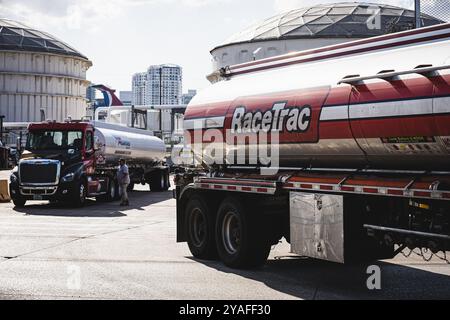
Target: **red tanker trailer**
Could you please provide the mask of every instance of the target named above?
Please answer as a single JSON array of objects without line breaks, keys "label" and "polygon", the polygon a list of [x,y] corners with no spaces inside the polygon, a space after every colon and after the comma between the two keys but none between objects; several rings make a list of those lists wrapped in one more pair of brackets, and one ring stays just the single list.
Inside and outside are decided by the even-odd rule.
[{"label": "red tanker trailer", "polygon": [[211,258],[217,255],[228,265],[234,267],[255,266],[265,261],[272,245],[284,236],[291,244],[293,253],[342,263],[363,258],[374,259],[392,257],[407,247],[443,257],[450,245],[450,23],[275,57],[233,66],[220,70],[222,80],[197,95],[188,107],[185,120],[187,148],[193,153],[198,168],[187,168],[177,176],[177,203],[178,241],[187,241],[194,257]]}]

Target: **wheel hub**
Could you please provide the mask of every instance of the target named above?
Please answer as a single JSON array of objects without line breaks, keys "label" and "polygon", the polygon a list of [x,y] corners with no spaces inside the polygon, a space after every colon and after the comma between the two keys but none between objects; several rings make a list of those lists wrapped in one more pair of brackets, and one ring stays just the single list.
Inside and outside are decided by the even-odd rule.
[{"label": "wheel hub", "polygon": [[85,199],[85,188],[83,183],[82,185],[81,183],[79,193],[80,199],[83,203]]},{"label": "wheel hub", "polygon": [[225,215],[223,222],[222,229],[222,238],[224,247],[226,251],[230,254],[234,254],[238,252],[241,241],[241,229],[238,218],[234,212],[230,212]]},{"label": "wheel hub", "polygon": [[203,245],[206,240],[206,229],[207,231],[206,221],[200,209],[196,208],[194,210],[191,215],[191,238],[193,241],[195,246],[199,247]]}]

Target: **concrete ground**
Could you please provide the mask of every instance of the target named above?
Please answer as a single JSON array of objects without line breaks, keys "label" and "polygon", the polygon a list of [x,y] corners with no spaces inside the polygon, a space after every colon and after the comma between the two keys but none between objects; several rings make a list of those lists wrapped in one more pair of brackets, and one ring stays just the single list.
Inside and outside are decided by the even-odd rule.
[{"label": "concrete ground", "polygon": [[450,265],[435,259],[427,263],[417,256],[407,259],[403,257],[375,263],[381,268],[381,290],[368,290],[366,284],[368,276],[367,265],[345,266],[289,255],[289,246],[284,243],[273,248],[269,262],[261,269],[249,271],[232,270],[215,261],[198,261],[191,256],[186,244],[176,244],[175,202],[172,198],[172,192],[150,193],[147,186],[138,186],[131,196],[132,206],[124,209],[116,203],[98,203],[91,201],[84,209],[73,209],[36,202],[28,204],[24,209],[14,209],[12,203],[0,203],[0,299],[232,299],[432,299],[450,299]]}]

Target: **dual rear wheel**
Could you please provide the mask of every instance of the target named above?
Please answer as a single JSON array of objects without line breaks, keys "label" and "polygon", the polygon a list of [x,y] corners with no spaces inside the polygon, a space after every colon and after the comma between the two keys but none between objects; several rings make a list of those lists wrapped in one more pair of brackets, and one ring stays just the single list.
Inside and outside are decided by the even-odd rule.
[{"label": "dual rear wheel", "polygon": [[231,197],[223,200],[216,212],[212,206],[208,205],[204,198],[199,196],[194,196],[188,202],[186,209],[186,231],[189,248],[194,257],[201,259],[213,259],[217,257],[226,265],[233,268],[249,268],[261,266],[267,259],[270,252],[271,244],[268,229],[269,225],[267,219],[247,210],[239,199]]},{"label": "dual rear wheel", "polygon": [[214,234],[215,220],[211,214],[210,207],[202,197],[195,196],[189,200],[186,210],[186,221],[188,241],[188,245],[191,252],[196,258],[208,260],[209,259],[213,259],[217,257],[216,242]]},{"label": "dual rear wheel", "polygon": [[120,197],[118,184],[116,180],[112,178],[109,178],[108,181],[107,190],[106,194],[99,196],[95,197],[97,201],[106,202],[110,202],[118,200]]},{"label": "dual rear wheel", "polygon": [[150,190],[153,192],[160,192],[167,191],[170,187],[169,171],[166,169],[160,169],[152,172],[150,174],[147,180],[150,186]]}]

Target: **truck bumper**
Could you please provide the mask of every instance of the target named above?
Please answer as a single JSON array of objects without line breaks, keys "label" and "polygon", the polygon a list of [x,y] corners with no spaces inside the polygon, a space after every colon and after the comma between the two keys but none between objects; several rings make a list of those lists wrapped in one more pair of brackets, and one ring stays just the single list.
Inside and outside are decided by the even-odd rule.
[{"label": "truck bumper", "polygon": [[64,183],[54,186],[19,186],[16,182],[15,184],[11,183],[10,186],[10,194],[12,199],[21,199],[29,201],[34,200],[51,200],[62,201],[71,199],[71,198],[76,187],[74,183]]}]

